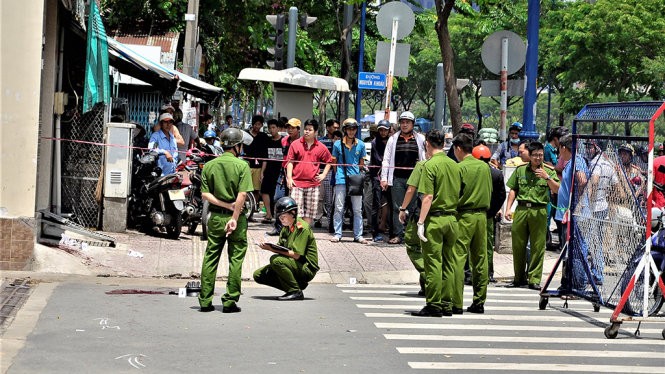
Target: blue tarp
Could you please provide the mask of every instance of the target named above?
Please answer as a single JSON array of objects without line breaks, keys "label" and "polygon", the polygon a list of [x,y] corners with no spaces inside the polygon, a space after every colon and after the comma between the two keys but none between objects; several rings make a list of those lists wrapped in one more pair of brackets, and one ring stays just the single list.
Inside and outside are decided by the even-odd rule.
[{"label": "blue tarp", "polygon": [[375,117],[373,114],[364,117],[360,119],[360,122],[368,122],[375,123]]}]

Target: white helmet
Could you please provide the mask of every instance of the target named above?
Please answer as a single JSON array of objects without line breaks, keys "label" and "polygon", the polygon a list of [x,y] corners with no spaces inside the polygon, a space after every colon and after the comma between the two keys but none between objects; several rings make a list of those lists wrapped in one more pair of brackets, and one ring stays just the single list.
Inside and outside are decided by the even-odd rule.
[{"label": "white helmet", "polygon": [[401,113],[399,117],[399,120],[405,119],[410,120],[415,123],[415,116],[409,111],[405,111]]}]

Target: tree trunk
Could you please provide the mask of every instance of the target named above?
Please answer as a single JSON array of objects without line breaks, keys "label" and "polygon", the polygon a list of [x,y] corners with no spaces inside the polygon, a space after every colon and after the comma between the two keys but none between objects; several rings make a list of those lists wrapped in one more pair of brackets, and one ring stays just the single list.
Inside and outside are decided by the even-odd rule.
[{"label": "tree trunk", "polygon": [[450,38],[449,30],[447,25],[449,17],[453,8],[454,0],[436,0],[437,20],[436,25],[436,29],[444,67],[445,88],[449,105],[450,115],[454,135],[458,133],[462,123],[461,106],[456,84],[456,77],[454,67],[454,53]]},{"label": "tree trunk", "polygon": [[[356,6],[347,3],[344,7],[352,7],[352,17],[344,17],[344,22],[340,37],[341,44],[342,46],[341,77],[349,83],[351,80],[352,67],[351,54],[351,41],[353,28],[358,21],[361,13],[357,11]],[[349,110],[348,106],[349,96],[349,92],[343,92],[338,95],[339,99],[338,111],[340,116],[345,118],[348,117]],[[344,119],[340,118],[340,122]]]}]

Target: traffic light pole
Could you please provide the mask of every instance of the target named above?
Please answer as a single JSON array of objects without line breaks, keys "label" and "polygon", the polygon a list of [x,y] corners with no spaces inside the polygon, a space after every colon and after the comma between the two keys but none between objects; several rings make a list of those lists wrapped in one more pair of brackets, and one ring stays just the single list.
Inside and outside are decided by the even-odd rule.
[{"label": "traffic light pole", "polygon": [[[359,52],[358,73],[364,71],[364,54],[365,50],[364,45],[364,41],[366,22],[366,0],[362,4],[361,12],[359,46]],[[355,110],[355,117],[356,121],[360,122],[361,115],[362,111],[362,89],[358,87],[357,92]],[[358,136],[360,139],[360,131],[358,131]]]},{"label": "traffic light pole", "polygon": [[297,7],[290,7],[289,11],[288,20],[288,31],[287,54],[287,63],[285,67],[290,68],[294,67],[295,61],[295,54],[296,38],[298,23],[298,11]]}]

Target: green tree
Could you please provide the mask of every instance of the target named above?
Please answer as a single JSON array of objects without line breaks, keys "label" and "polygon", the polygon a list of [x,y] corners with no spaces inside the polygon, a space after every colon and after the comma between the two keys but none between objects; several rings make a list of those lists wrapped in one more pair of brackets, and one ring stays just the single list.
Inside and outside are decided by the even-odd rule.
[{"label": "green tree", "polygon": [[541,54],[546,75],[552,76],[560,94],[562,111],[575,114],[587,102],[603,101],[604,97],[613,97],[620,101],[640,100],[646,97],[662,99],[664,95],[665,67],[664,61],[665,51],[665,3],[661,0],[599,0],[593,3],[581,1],[573,2],[556,1],[556,7],[545,16],[541,33]]}]

